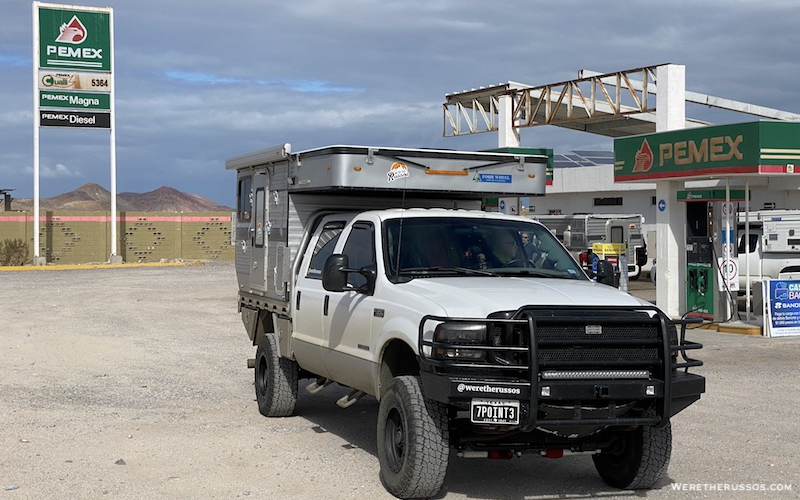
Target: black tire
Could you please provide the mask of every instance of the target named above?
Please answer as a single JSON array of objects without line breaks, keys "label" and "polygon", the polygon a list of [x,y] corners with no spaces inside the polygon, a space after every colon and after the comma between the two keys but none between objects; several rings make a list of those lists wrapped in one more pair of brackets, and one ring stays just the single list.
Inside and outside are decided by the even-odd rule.
[{"label": "black tire", "polygon": [[255,389],[259,410],[262,415],[269,417],[282,417],[291,415],[294,411],[296,405],[298,389],[298,367],[296,362],[286,358],[280,357],[275,334],[268,333],[263,335],[258,344],[256,355],[255,374]]},{"label": "black tire", "polygon": [[633,431],[621,431],[617,433],[614,445],[598,454],[592,456],[595,466],[600,476],[608,485],[623,489],[649,489],[656,485],[665,475],[670,461],[672,445],[671,423],[661,428],[642,426]]},{"label": "black tire", "polygon": [[402,376],[392,379],[380,401],[377,426],[377,450],[380,466],[380,478],[387,491],[400,499],[428,498],[438,493],[442,486],[445,477],[449,454],[449,437],[447,408],[445,404],[427,399],[423,396],[418,378],[410,376]]}]

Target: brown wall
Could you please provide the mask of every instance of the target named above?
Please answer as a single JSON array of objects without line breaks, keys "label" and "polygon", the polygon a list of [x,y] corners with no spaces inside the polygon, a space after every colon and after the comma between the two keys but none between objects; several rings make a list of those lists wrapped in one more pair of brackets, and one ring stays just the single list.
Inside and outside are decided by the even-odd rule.
[{"label": "brown wall", "polygon": [[[183,213],[136,212],[119,212],[117,219],[117,253],[126,262],[157,262],[176,259],[233,261],[234,253],[231,243],[231,212]],[[76,264],[105,262],[109,261],[111,249],[110,238],[111,233],[110,212],[85,212],[41,211],[39,224],[40,256],[46,257],[47,263],[60,264]],[[21,239],[27,242],[31,250],[29,260],[33,258],[33,212],[0,212],[0,240]]]}]

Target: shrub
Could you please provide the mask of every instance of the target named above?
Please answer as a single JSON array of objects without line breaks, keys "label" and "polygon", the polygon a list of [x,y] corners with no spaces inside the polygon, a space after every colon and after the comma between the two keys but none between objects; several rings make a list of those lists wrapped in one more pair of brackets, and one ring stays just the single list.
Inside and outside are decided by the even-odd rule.
[{"label": "shrub", "polygon": [[19,266],[24,265],[28,258],[29,249],[28,244],[21,239],[11,239],[0,242],[0,266]]}]

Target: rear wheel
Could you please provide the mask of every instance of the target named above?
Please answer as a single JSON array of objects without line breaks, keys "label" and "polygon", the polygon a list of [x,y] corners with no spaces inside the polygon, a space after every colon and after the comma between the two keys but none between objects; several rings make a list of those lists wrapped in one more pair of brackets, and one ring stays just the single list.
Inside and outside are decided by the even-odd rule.
[{"label": "rear wheel", "polygon": [[389,493],[403,499],[432,497],[441,489],[445,476],[449,452],[449,437],[447,411],[446,405],[425,398],[421,390],[418,377],[402,376],[392,379],[380,401],[377,429],[377,449],[380,466],[381,481]]},{"label": "rear wheel", "polygon": [[255,391],[260,413],[268,417],[280,417],[292,415],[296,406],[298,387],[298,367],[296,362],[280,356],[275,335],[271,333],[263,334],[258,344],[256,355],[255,374]]},{"label": "rear wheel", "polygon": [[622,431],[618,432],[613,445],[599,454],[593,456],[595,467],[602,478],[608,485],[623,489],[650,489],[663,478],[667,470],[671,455],[672,441],[671,424],[661,428],[642,426],[633,431]]}]

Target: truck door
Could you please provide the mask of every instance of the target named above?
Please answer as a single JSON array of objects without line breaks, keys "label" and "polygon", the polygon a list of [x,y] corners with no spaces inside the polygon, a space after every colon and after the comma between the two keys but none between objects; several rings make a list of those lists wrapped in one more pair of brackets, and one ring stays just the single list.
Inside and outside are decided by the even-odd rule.
[{"label": "truck door", "polygon": [[[373,316],[379,313],[385,305],[374,295],[357,290],[367,284],[368,278],[358,273],[349,273],[348,282],[354,289],[342,292],[331,292],[328,301],[327,313],[323,317],[323,326],[326,332],[326,365],[332,378],[346,385],[372,393],[372,371],[375,345],[372,339],[372,326]],[[348,256],[348,266],[352,269],[361,269],[366,268],[377,271],[375,226],[370,221],[360,221],[353,224],[347,236],[341,253]]]},{"label": "truck door", "polygon": [[269,183],[269,177],[266,170],[255,172],[252,182],[253,204],[252,216],[249,226],[250,237],[249,242],[251,247],[250,258],[250,285],[254,290],[266,291],[266,252],[268,241],[269,227],[268,206],[266,202],[267,190]]},{"label": "truck door", "polygon": [[739,240],[737,248],[737,252],[739,265],[739,278],[740,290],[745,290],[748,274],[750,279],[752,288],[752,283],[763,279],[762,274],[763,251],[761,243],[762,231],[762,227],[751,227],[749,233],[749,242],[746,242],[746,234],[743,228],[739,232]]},{"label": "truck door", "polygon": [[322,273],[325,261],[333,252],[344,228],[353,215],[336,214],[324,216],[314,230],[298,272],[297,281],[293,291],[293,350],[297,359],[301,361],[304,367],[318,375],[327,377],[328,373],[323,360],[322,350],[327,338],[325,317],[329,312],[330,292],[325,291],[322,286]]}]

